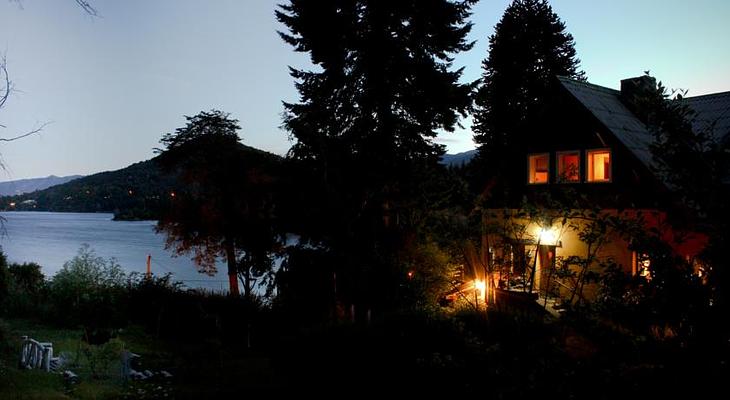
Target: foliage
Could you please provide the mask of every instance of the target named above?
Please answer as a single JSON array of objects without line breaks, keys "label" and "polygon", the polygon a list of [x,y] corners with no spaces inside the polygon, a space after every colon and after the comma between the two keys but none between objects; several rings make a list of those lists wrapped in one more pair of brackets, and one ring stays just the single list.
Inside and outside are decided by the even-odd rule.
[{"label": "foliage", "polygon": [[625,101],[647,125],[654,137],[650,148],[654,164],[655,172],[673,189],[678,201],[693,210],[697,216],[706,216],[710,213],[716,213],[724,206],[721,187],[729,166],[729,159],[723,145],[713,131],[713,123],[703,129],[692,125],[696,115],[684,98],[685,91],[669,91],[663,84],[647,74],[642,79],[647,83]]},{"label": "foliage", "polygon": [[452,288],[452,276],[462,265],[454,261],[448,252],[439,246],[435,241],[431,240],[405,248],[398,256],[398,272],[406,278],[401,285],[398,299],[401,307],[419,310],[427,310],[437,306],[441,297]]},{"label": "foliage", "polygon": [[[87,343],[83,343],[80,350],[84,357],[91,374],[92,378],[97,379],[110,376],[110,366],[120,362],[121,354],[124,348],[124,342],[116,338],[108,341],[106,343],[95,345]],[[118,372],[116,367],[113,372]]]},{"label": "foliage", "polygon": [[41,271],[40,265],[33,263],[28,263],[18,264],[14,263],[7,266],[8,286],[7,295],[4,302],[4,308],[7,315],[20,316],[31,314],[42,314],[48,312],[47,296],[48,298],[48,286],[44,276]]},{"label": "foliage", "polygon": [[508,182],[510,169],[502,165],[526,139],[524,127],[533,121],[545,104],[552,89],[557,82],[556,76],[565,76],[576,79],[584,79],[584,73],[579,70],[573,38],[546,0],[515,0],[507,8],[495,28],[495,32],[489,39],[489,56],[482,62],[483,73],[482,80],[475,99],[476,106],[473,129],[475,142],[480,143],[479,156],[482,173],[485,169],[483,162],[487,163],[493,177],[503,174]]},{"label": "foliage", "polygon": [[8,264],[5,254],[0,249],[0,315],[15,316],[21,316],[27,314],[39,314],[44,312],[45,302],[47,295],[47,286],[40,266],[34,263],[13,264]]},{"label": "foliage", "polygon": [[186,126],[164,135],[160,142],[165,146],[157,161],[163,170],[179,174],[180,189],[169,207],[159,220],[157,230],[167,235],[167,247],[172,248],[179,254],[191,254],[203,273],[215,274],[215,261],[220,255],[227,260],[231,295],[238,295],[238,278],[243,279],[245,296],[250,298],[256,281],[271,270],[273,254],[279,249],[281,239],[274,224],[274,209],[275,183],[279,159],[274,155],[242,145],[237,132],[240,128],[237,121],[224,112],[213,110],[187,118]]},{"label": "foliage", "polygon": [[[675,206],[673,212],[678,223],[688,224],[710,236],[710,244],[696,262],[703,263],[704,285],[699,285],[698,279],[684,260],[663,260],[683,268],[669,268],[660,273],[659,291],[650,293],[657,304],[664,303],[663,307],[678,306],[677,315],[683,316],[678,323],[704,331],[705,335],[716,336],[721,343],[730,338],[730,326],[722,317],[730,307],[730,283],[727,258],[724,254],[728,244],[729,219],[727,178],[730,167],[730,154],[721,132],[715,132],[715,124],[719,121],[695,121],[698,117],[684,98],[686,91],[670,90],[647,74],[642,79],[647,83],[631,97],[627,99],[629,106],[640,116],[654,136],[654,140],[650,148],[656,172],[671,189]],[[681,290],[685,301],[681,304],[674,304],[673,299],[666,290]]]},{"label": "foliage", "polygon": [[465,39],[472,26],[467,21],[473,1],[429,1],[373,2],[354,0],[312,2],[293,0],[279,7],[276,18],[288,28],[280,37],[297,51],[309,54],[316,70],[291,69],[301,100],[297,103],[285,103],[284,127],[294,141],[289,157],[294,186],[288,207],[293,229],[304,240],[321,246],[346,267],[347,280],[357,282],[349,296],[369,305],[383,302],[392,295],[399,282],[392,264],[401,245],[410,241],[422,241],[425,237],[417,231],[418,221],[432,209],[426,201],[424,184],[444,169],[438,163],[444,147],[432,142],[439,130],[452,131],[469,109],[471,86],[459,83],[462,69],[452,70],[452,56],[472,47]]},{"label": "foliage", "polygon": [[[323,321],[336,314],[344,314],[343,305],[338,303],[338,292],[348,292],[348,288],[353,282],[346,280],[347,275],[343,273],[341,265],[332,254],[324,249],[307,247],[298,245],[287,248],[287,254],[276,274],[276,285],[277,293],[273,304],[276,309],[281,309],[300,321]],[[349,298],[343,300],[348,303]]]},{"label": "foliage", "polygon": [[114,259],[107,260],[97,255],[86,243],[79,250],[76,256],[65,264],[53,277],[50,284],[52,301],[57,309],[57,316],[63,324],[83,324],[87,329],[89,334],[93,334],[100,330],[108,330],[118,323],[120,293],[126,283],[126,276],[121,267]]},{"label": "foliage", "polygon": [[174,177],[162,173],[153,159],[133,164],[120,170],[104,172],[80,178],[42,190],[14,196],[0,197],[0,207],[5,210],[9,210],[9,203],[16,203],[12,210],[27,211],[86,212],[113,212],[116,220],[157,219],[161,211],[167,207],[171,193],[175,191]]},{"label": "foliage", "polygon": [[8,271],[8,267],[7,258],[5,254],[0,251],[0,311],[2,311],[5,305],[4,304],[9,292],[9,287],[11,277]]}]

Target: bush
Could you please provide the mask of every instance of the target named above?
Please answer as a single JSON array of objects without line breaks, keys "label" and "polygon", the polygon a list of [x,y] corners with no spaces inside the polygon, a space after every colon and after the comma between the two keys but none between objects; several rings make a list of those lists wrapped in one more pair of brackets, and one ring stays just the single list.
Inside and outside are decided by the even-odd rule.
[{"label": "bush", "polygon": [[58,318],[64,318],[60,322],[66,325],[75,325],[82,324],[88,332],[110,329],[114,324],[118,325],[125,312],[119,308],[121,299],[125,288],[126,276],[119,264],[113,259],[106,260],[97,256],[87,245],[83,245],[73,259],[65,263],[61,270],[55,274],[50,284],[51,298],[56,309]]},{"label": "bush", "polygon": [[8,316],[20,316],[24,317],[41,315],[46,302],[45,299],[47,287],[44,276],[41,271],[41,266],[34,263],[8,264],[6,257],[0,250],[0,314]]},{"label": "bush", "polygon": [[6,300],[8,296],[9,292],[9,285],[10,277],[8,269],[7,259],[4,253],[0,249],[0,313],[4,313],[6,305]]},{"label": "bush", "polygon": [[36,316],[41,316],[47,312],[47,284],[44,276],[41,271],[41,266],[35,263],[14,264],[8,266],[8,274],[10,278],[8,288],[8,295],[6,299],[6,313],[11,316],[29,317]]},{"label": "bush", "polygon": [[31,294],[37,294],[45,287],[45,277],[41,271],[41,266],[35,263],[29,263],[17,264],[13,263],[8,267],[8,271],[12,278],[12,282],[18,291]]},{"label": "bush", "polygon": [[103,344],[98,345],[84,344],[81,348],[81,354],[85,357],[90,373],[93,379],[108,378],[118,371],[115,367],[112,371],[111,366],[119,363],[122,351],[124,350],[124,343],[118,339],[112,339]]}]

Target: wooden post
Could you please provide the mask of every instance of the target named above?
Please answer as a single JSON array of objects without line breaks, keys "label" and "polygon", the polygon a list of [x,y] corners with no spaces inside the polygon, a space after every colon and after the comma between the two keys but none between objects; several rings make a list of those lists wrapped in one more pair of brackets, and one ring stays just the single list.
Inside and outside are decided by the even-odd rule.
[{"label": "wooden post", "polygon": [[535,254],[533,260],[533,265],[530,278],[529,285],[529,293],[532,293],[533,289],[534,280],[535,276],[537,263],[537,259],[539,256],[541,242],[541,238],[539,235],[536,247]]},{"label": "wooden post", "polygon": [[151,254],[148,254],[147,256],[146,269],[146,278],[149,279],[151,278]]}]

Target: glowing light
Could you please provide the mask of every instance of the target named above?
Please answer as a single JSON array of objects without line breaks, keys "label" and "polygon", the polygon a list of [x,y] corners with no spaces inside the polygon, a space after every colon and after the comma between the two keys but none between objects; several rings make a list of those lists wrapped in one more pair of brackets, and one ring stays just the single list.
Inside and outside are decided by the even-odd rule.
[{"label": "glowing light", "polygon": [[475,280],[474,282],[475,290],[477,290],[477,295],[480,299],[484,300],[486,297],[486,282],[483,280]]},{"label": "glowing light", "polygon": [[16,203],[14,202],[12,202],[8,205],[11,207],[15,207],[16,205]]},{"label": "glowing light", "polygon": [[408,271],[407,274],[408,279],[412,279],[414,275],[414,271],[410,270],[412,271]]},{"label": "glowing light", "polygon": [[554,244],[557,240],[557,235],[555,231],[551,228],[547,229],[544,228],[540,230],[539,235],[539,239],[540,243],[545,245]]},{"label": "glowing light", "polygon": [[173,199],[176,195],[175,192],[171,192],[170,195]]}]

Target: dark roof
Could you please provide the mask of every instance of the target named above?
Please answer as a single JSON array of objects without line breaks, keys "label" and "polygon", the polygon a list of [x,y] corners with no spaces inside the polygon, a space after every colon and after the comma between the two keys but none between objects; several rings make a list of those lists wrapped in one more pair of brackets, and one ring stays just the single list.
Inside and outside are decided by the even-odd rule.
[{"label": "dark roof", "polygon": [[651,169],[654,165],[649,147],[653,140],[653,136],[648,130],[644,123],[639,120],[623,103],[620,99],[620,91],[564,77],[558,77],[563,87],[596,117],[600,123],[613,133],[615,137],[627,147],[642,163]]},{"label": "dark roof", "polygon": [[[620,98],[620,91],[564,77],[558,77],[561,85],[590,112],[621,142],[646,166],[653,170],[654,163],[650,150],[653,137],[643,122],[626,107]],[[730,92],[723,92],[714,94],[683,98],[696,114],[692,121],[694,129],[698,132],[702,130],[710,129],[713,136],[727,145],[730,144]]]},{"label": "dark roof", "polygon": [[683,100],[694,110],[696,114],[693,120],[693,127],[696,132],[707,130],[718,140],[725,144],[729,144],[730,140],[730,92],[723,92],[714,94],[692,97],[688,97]]}]

